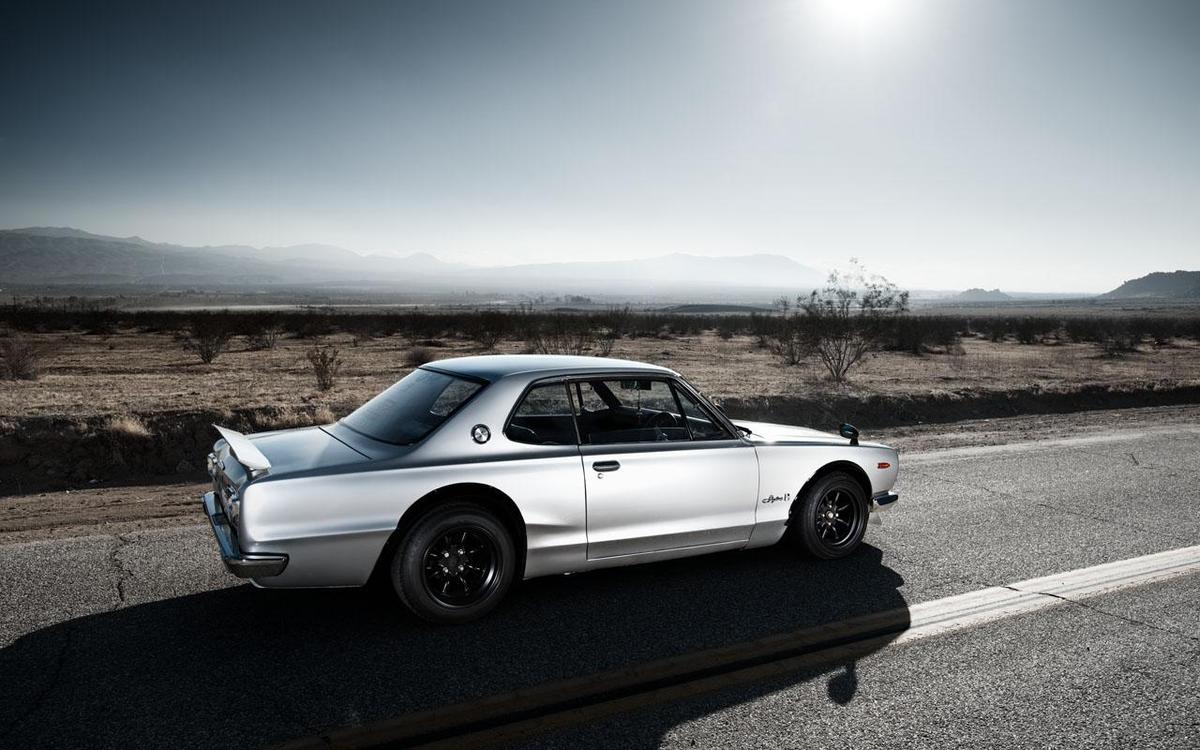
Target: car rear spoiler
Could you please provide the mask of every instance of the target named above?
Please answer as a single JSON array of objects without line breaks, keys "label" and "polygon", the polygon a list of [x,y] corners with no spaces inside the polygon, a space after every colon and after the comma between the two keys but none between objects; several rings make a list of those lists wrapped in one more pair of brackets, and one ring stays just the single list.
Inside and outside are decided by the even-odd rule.
[{"label": "car rear spoiler", "polygon": [[252,471],[265,471],[271,468],[270,460],[243,434],[214,424],[214,427],[230,447],[231,451],[242,465]]}]

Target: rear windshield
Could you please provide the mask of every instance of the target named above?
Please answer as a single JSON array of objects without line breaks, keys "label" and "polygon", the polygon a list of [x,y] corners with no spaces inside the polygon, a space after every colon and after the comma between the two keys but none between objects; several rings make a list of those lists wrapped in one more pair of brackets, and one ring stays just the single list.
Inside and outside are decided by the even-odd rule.
[{"label": "rear windshield", "polygon": [[341,423],[358,432],[381,441],[398,444],[405,444],[417,442],[438,427],[453,412],[484,387],[477,382],[431,370],[417,369],[344,418]]}]

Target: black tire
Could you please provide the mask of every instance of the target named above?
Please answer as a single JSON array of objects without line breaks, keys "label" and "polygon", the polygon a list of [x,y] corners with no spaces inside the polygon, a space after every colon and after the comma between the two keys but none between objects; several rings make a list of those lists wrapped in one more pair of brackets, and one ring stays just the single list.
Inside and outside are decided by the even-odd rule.
[{"label": "black tire", "polygon": [[515,575],[517,555],[510,533],[494,515],[479,505],[468,501],[451,501],[430,510],[411,527],[397,547],[390,564],[390,576],[393,587],[403,604],[422,620],[440,624],[464,623],[485,616],[498,605],[512,585]]},{"label": "black tire", "polygon": [[866,495],[860,483],[848,474],[841,472],[831,472],[814,482],[793,507],[789,522],[790,537],[795,545],[812,556],[823,559],[838,559],[853,553],[861,544],[866,528],[869,511]]}]

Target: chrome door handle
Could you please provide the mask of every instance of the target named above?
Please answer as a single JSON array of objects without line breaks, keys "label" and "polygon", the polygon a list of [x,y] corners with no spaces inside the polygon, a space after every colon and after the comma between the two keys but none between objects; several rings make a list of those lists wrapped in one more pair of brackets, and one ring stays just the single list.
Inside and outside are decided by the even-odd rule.
[{"label": "chrome door handle", "polygon": [[596,471],[601,473],[619,470],[620,466],[618,461],[600,461],[592,463],[592,468]]}]

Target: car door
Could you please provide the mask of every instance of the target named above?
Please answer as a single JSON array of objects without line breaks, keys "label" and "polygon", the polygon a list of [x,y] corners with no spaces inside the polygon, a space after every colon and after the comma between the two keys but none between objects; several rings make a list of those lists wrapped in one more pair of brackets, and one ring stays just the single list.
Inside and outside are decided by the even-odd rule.
[{"label": "car door", "polygon": [[758,482],[757,458],[752,446],[731,433],[685,390],[668,378],[633,376],[574,381],[573,391],[584,466],[587,507],[588,560],[699,547],[747,542],[754,525]]}]

